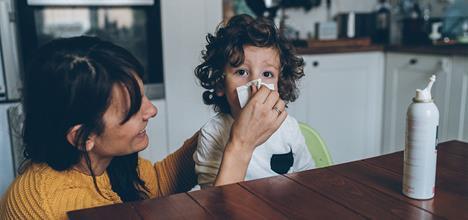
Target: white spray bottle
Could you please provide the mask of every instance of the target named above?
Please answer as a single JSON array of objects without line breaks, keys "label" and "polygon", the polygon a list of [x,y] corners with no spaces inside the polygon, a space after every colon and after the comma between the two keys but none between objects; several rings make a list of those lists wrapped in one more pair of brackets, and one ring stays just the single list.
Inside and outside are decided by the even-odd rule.
[{"label": "white spray bottle", "polygon": [[437,152],[436,147],[438,139],[439,112],[432,99],[431,92],[431,88],[436,78],[433,74],[428,85],[424,90],[416,89],[416,95],[413,99],[413,103],[408,107],[407,116],[406,138],[404,156],[403,192],[404,195],[414,199],[431,199],[434,195],[435,186],[436,166]]}]

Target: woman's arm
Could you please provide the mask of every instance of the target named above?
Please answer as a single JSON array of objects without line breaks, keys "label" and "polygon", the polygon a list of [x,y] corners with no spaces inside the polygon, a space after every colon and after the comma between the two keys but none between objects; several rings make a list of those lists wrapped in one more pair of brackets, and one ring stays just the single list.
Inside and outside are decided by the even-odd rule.
[{"label": "woman's arm", "polygon": [[[280,126],[287,116],[287,114],[284,110],[285,106],[284,102],[279,98],[278,92],[270,90],[263,85],[258,91],[255,87],[251,87],[253,96],[232,125],[230,138],[226,146],[220,168],[214,184],[216,186],[228,184],[243,181],[253,152],[256,147],[266,141]],[[273,108],[277,106],[279,112]]]},{"label": "woman's arm", "polygon": [[181,147],[176,151],[168,156],[163,160],[156,163],[154,166],[156,173],[156,190],[157,188],[156,197],[169,195],[175,193],[184,192],[188,191],[192,188],[197,184],[197,179],[194,168],[195,164],[193,160],[193,154],[196,149],[199,132],[196,132],[191,138],[187,139]]}]

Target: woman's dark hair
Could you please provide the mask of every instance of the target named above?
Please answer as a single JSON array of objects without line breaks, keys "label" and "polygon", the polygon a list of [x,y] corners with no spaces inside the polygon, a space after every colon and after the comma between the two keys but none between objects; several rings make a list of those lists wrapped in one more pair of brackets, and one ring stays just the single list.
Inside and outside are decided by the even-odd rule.
[{"label": "woman's dark hair", "polygon": [[[128,92],[130,99],[130,106],[121,124],[125,123],[140,110],[142,97],[137,79],[144,71],[142,65],[126,50],[109,42],[103,41],[94,37],[81,36],[54,40],[41,47],[29,64],[25,74],[24,109],[25,116],[24,129],[25,158],[34,163],[45,163],[55,170],[60,171],[71,169],[75,165],[84,157],[93,178],[96,189],[100,193],[87,151],[85,149],[85,143],[90,134],[101,135],[105,128],[103,117],[111,102],[113,86],[123,86]],[[107,169],[113,191],[119,195],[123,201],[132,201],[148,198],[147,189],[143,180],[139,178],[138,165],[138,152],[128,155],[114,157]],[[68,131],[76,125],[81,125],[78,131],[73,145],[68,142],[66,138]]]},{"label": "woman's dark hair", "polygon": [[278,91],[282,100],[286,102],[292,102],[296,100],[298,96],[298,91],[296,82],[304,75],[303,71],[304,63],[303,59],[295,55],[294,48],[280,33],[272,21],[262,17],[255,19],[248,15],[243,14],[232,17],[226,25],[220,24],[216,31],[215,35],[209,34],[206,37],[207,42],[206,49],[202,51],[203,62],[195,68],[195,75],[200,81],[201,86],[207,90],[203,94],[204,103],[208,105],[213,105],[216,112],[230,113],[229,105],[225,96],[217,96],[216,91],[224,88],[224,71],[227,64],[236,67],[242,65],[245,59],[244,54],[243,47],[247,45],[258,47],[272,47],[277,49],[280,58],[281,70],[278,83]]}]

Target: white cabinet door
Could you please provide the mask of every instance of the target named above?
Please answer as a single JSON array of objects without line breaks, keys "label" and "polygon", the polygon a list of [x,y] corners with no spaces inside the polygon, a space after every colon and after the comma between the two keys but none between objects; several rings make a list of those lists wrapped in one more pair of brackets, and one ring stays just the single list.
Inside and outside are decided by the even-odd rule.
[{"label": "white cabinet door", "polygon": [[303,56],[306,63],[305,71],[306,75],[300,84],[301,94],[297,103],[291,103],[288,112],[299,120],[305,122],[318,131],[326,143],[333,159],[334,163],[342,163],[380,154],[381,140],[381,133],[383,86],[383,52],[369,52],[365,53],[358,53],[323,55]]},{"label": "white cabinet door", "polygon": [[161,99],[162,100],[152,100],[153,105],[159,110],[155,118],[150,119],[146,131],[149,138],[149,145],[145,150],[140,153],[140,156],[149,160],[153,162],[153,163],[162,159],[169,153],[167,138],[167,118],[166,101]]},{"label": "white cabinet door", "polygon": [[404,149],[406,126],[406,113],[408,106],[412,103],[412,99],[415,95],[417,89],[421,89],[425,88],[431,75],[436,74],[436,81],[432,89],[432,97],[439,110],[440,115],[439,124],[439,140],[444,142],[447,138],[447,130],[449,99],[449,94],[451,79],[451,63],[452,61],[450,57],[410,54],[388,53],[386,59],[385,97],[384,112],[384,123],[383,136],[384,154]]},{"label": "white cabinet door", "polygon": [[450,106],[448,135],[448,139],[457,139],[463,141],[468,141],[468,57],[455,57],[453,64],[453,75],[451,93],[450,98]]}]

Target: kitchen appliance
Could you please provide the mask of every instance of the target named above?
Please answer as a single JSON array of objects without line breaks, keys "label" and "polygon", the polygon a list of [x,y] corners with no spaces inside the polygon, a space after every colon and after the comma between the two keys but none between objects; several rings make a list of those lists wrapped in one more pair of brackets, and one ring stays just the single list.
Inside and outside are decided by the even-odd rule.
[{"label": "kitchen appliance", "polygon": [[443,23],[441,26],[442,18],[432,17],[427,20],[420,18],[404,18],[402,21],[402,45],[428,45],[435,42],[432,39],[444,37],[442,32],[442,36],[435,36],[438,34],[430,35],[433,33],[440,32],[443,27]]},{"label": "kitchen appliance", "polygon": [[468,35],[467,33],[468,27],[465,26],[466,23],[468,23],[468,0],[453,0],[451,4],[445,9],[443,17],[443,25],[441,31],[443,35],[452,39],[456,39],[461,36],[463,42],[463,35]]},{"label": "kitchen appliance", "polygon": [[338,28],[338,38],[360,38],[371,37],[374,35],[376,26],[376,20],[375,13],[363,13],[350,12],[346,13],[339,13],[336,17],[337,24]]},{"label": "kitchen appliance", "polygon": [[12,1],[0,0],[0,101],[13,101],[18,100],[21,96],[21,91],[22,85],[20,71],[18,48],[16,38],[17,40],[17,33],[14,13]]},{"label": "kitchen appliance", "polygon": [[324,22],[319,22],[315,23],[315,31],[316,39],[321,40],[333,40],[337,39],[338,35],[337,30],[337,25],[335,21],[332,21],[331,16],[331,0],[327,0],[326,3],[327,20]]},{"label": "kitchen appliance", "polygon": [[161,17],[160,4],[159,0],[17,0],[19,31],[22,49],[22,56],[26,63],[31,57],[33,52],[40,46],[51,40],[62,37],[67,37],[83,35],[96,36],[102,39],[110,41],[129,50],[144,66],[143,81],[145,85],[145,92],[149,99],[164,98],[164,88],[162,50]]},{"label": "kitchen appliance", "polygon": [[319,22],[315,23],[315,26],[316,34],[315,38],[321,40],[336,40],[338,36],[337,31],[337,25],[335,22],[331,21],[327,22]]}]

